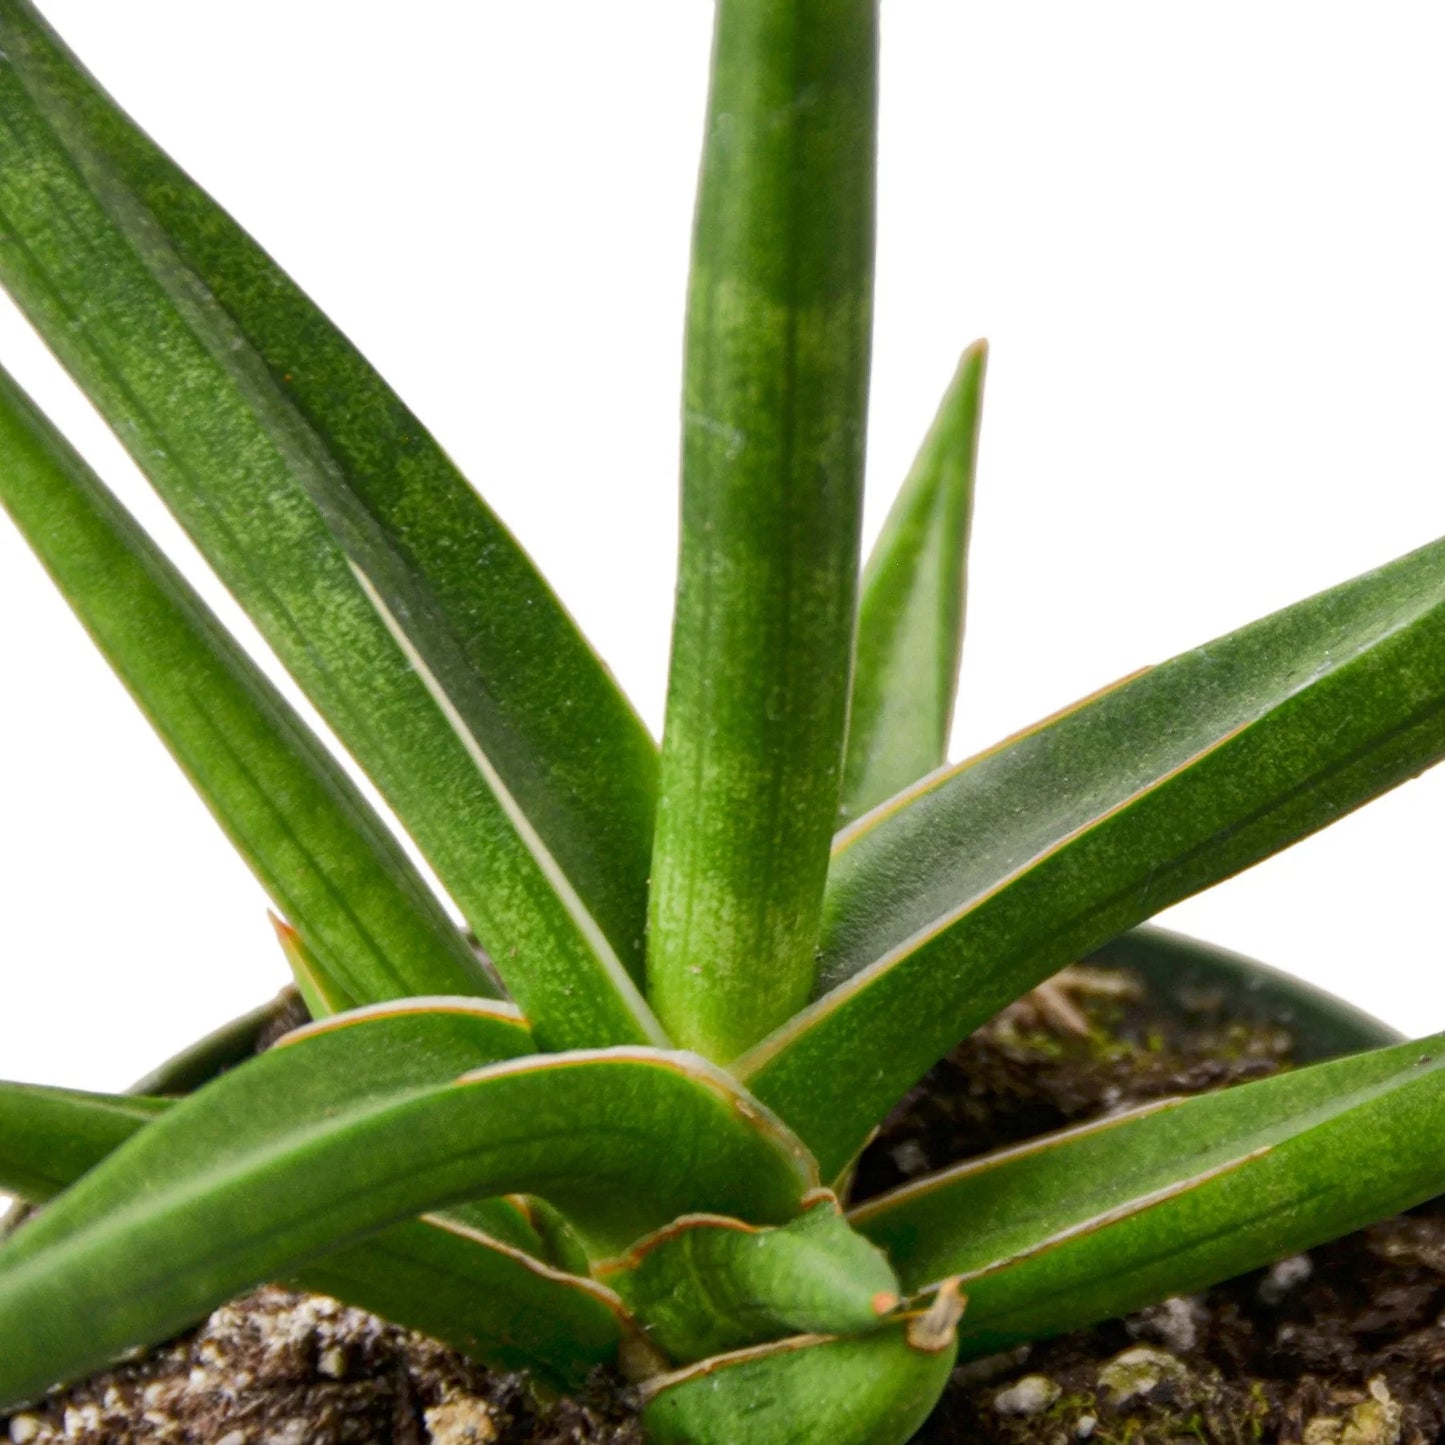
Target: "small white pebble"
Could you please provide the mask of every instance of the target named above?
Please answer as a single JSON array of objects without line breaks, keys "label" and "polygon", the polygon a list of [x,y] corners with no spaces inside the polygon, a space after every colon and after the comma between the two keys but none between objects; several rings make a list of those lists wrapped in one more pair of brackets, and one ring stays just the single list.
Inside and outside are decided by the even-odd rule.
[{"label": "small white pebble", "polygon": [[496,1439],[497,1431],[486,1402],[473,1398],[459,1398],[426,1410],[425,1420],[433,1445],[487,1445]]},{"label": "small white pebble", "polygon": [[911,1178],[928,1170],[928,1159],[920,1144],[915,1140],[906,1140],[891,1149],[890,1153],[895,1165],[905,1177]]},{"label": "small white pebble", "polygon": [[1131,1337],[1153,1339],[1175,1353],[1187,1353],[1196,1347],[1203,1311],[1198,1299],[1175,1296],[1142,1311],[1126,1319],[1126,1327]]},{"label": "small white pebble", "polygon": [[247,1445],[249,1437],[245,1431],[239,1429],[235,1429],[228,1432],[216,1442],[216,1445]]},{"label": "small white pebble", "polygon": [[1075,1437],[1081,1440],[1086,1440],[1092,1437],[1097,1426],[1097,1418],[1092,1415],[1083,1415],[1078,1418],[1075,1428]]},{"label": "small white pebble", "polygon": [[346,1374],[346,1355],[344,1350],[333,1345],[321,1353],[318,1359],[317,1366],[318,1373],[333,1379],[340,1379]]},{"label": "small white pebble", "polygon": [[93,1402],[77,1406],[67,1406],[64,1411],[63,1420],[65,1439],[80,1439],[98,1432],[102,1424],[102,1412]]},{"label": "small white pebble", "polygon": [[1120,1405],[1134,1398],[1146,1395],[1165,1380],[1182,1378],[1187,1375],[1186,1367],[1176,1358],[1165,1351],[1147,1346],[1139,1346],[1120,1353],[1099,1370],[1098,1383],[1109,1395],[1111,1403]]},{"label": "small white pebble", "polygon": [[1308,1254],[1300,1254],[1275,1263],[1266,1272],[1257,1289],[1257,1295],[1261,1302],[1270,1307],[1278,1306],[1290,1292],[1309,1279],[1313,1272],[1313,1264]]},{"label": "small white pebble", "polygon": [[41,1422],[36,1416],[28,1414],[17,1414],[10,1419],[8,1434],[12,1445],[28,1445],[39,1437],[41,1430]]},{"label": "small white pebble", "polygon": [[1060,1397],[1062,1389],[1058,1383],[1043,1375],[1028,1375],[998,1393],[994,1399],[994,1408],[999,1414],[1021,1417],[1031,1417],[1042,1413]]}]

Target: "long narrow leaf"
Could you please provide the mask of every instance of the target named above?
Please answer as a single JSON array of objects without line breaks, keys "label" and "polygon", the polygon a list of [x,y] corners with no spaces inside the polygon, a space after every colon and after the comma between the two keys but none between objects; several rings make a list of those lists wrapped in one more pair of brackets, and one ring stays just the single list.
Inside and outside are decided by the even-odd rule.
[{"label": "long narrow leaf", "polygon": [[449,1214],[396,1224],[367,1240],[314,1261],[294,1277],[300,1287],[337,1298],[444,1342],[476,1362],[503,1369],[529,1368],[565,1386],[578,1387],[595,1366],[615,1361],[619,1345],[632,1326],[624,1306],[611,1291],[589,1279],[565,1273],[482,1232],[464,1228]]},{"label": "long narrow leaf", "polygon": [[825,922],[821,980],[831,991],[739,1064],[740,1076],[814,1146],[825,1171],[842,1167],[894,1100],[953,1044],[1030,986],[1163,908],[1267,856],[1421,771],[1445,754],[1445,542],[1438,542],[1127,681],[994,750],[933,779],[863,819],[836,844]]},{"label": "long narrow leaf", "polygon": [[[470,1357],[498,1367],[540,1369],[563,1384],[580,1385],[589,1369],[613,1357],[628,1320],[620,1301],[607,1289],[548,1266],[534,1234],[517,1228],[521,1218],[508,1202],[497,1199],[390,1227],[362,1243],[324,1257],[295,1276],[297,1286],[330,1295],[447,1342]],[[170,1106],[168,1101],[0,1084],[0,1186],[35,1204],[50,1200]]]},{"label": "long narrow leaf", "polygon": [[847,823],[944,764],[956,694],[964,627],[965,573],[987,349],[982,341],[966,350],[921,450],[893,506],[863,572],[840,818]]},{"label": "long narrow leaf", "polygon": [[24,0],[0,2],[0,187],[0,275],[38,329],[96,402],[183,524],[415,837],[548,1045],[662,1040],[623,963],[639,969],[653,776],[652,744],[527,558],[396,397],[268,258],[101,94]]},{"label": "long narrow leaf", "polygon": [[692,1057],[636,1048],[511,1058],[443,1082],[431,1082],[439,1054],[420,1067],[418,1046],[442,1028],[479,1055],[515,1047],[517,1024],[474,1005],[464,1016],[401,1009],[345,1016],[311,1028],[185,1099],[109,1156],[0,1248],[0,1403],[12,1403],[138,1345],[160,1340],[250,1284],[298,1271],[310,1262],[424,1210],[516,1190],[539,1194],[560,1206],[595,1246],[611,1252],[684,1212],[717,1211],[770,1224],[795,1215],[817,1176],[796,1140],[722,1074]]},{"label": "long narrow leaf", "polygon": [[464,939],[355,786],[118,503],[4,372],[0,370],[0,499],[96,643],[131,692],[262,885],[331,974],[360,1002],[418,994],[496,993]]},{"label": "long narrow leaf", "polygon": [[679,1041],[719,1059],[731,1058],[792,1013],[809,995],[828,847],[838,805],[855,591],[871,317],[877,41],[877,0],[722,0],[717,7],[712,82],[694,239],[685,360],[681,551],[650,910],[647,987],[661,1018]]},{"label": "long narrow leaf", "polygon": [[33,1205],[50,1200],[168,1107],[168,1102],[143,1096],[105,1095],[40,1086],[0,1083],[0,1188]]},{"label": "long narrow leaf", "polygon": [[960,1276],[970,1305],[961,1332],[969,1353],[985,1352],[1122,1313],[1171,1293],[1193,1290],[1327,1241],[1445,1190],[1445,1157],[1433,1143],[1445,1128],[1445,1034],[1430,1039],[1315,1066],[1198,1098],[1175,1100],[1033,1142],[912,1183],[853,1210],[852,1223],[889,1252],[907,1288],[920,1289],[945,1277]]}]

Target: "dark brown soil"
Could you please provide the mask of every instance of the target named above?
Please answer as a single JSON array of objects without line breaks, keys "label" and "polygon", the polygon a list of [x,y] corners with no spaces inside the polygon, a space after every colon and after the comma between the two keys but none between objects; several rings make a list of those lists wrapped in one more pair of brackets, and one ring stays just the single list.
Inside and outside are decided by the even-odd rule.
[{"label": "dark brown soil", "polygon": [[[1445,1209],[1437,1203],[1248,1277],[1068,1337],[962,1366],[919,1440],[927,1445],[1068,1445],[1089,1439],[1107,1445],[1419,1445],[1445,1441]],[[543,1401],[522,1377],[479,1370],[441,1348],[330,1301],[266,1290],[216,1313],[201,1331],[135,1365],[96,1378],[8,1421],[10,1439],[23,1445],[126,1445],[165,1441],[180,1445],[522,1445],[628,1445],[641,1439],[624,1386],[602,1376],[584,1398]],[[1090,1025],[1086,1035],[1071,1030],[1071,1010],[1020,1004],[954,1053],[902,1105],[860,1164],[854,1193],[861,1198],[954,1160],[1147,1099],[1220,1087],[1290,1066],[1292,1042],[1283,1030],[1224,1022],[1206,1009],[1190,1018],[1162,1020],[1119,975],[1083,974],[1068,995]]]}]

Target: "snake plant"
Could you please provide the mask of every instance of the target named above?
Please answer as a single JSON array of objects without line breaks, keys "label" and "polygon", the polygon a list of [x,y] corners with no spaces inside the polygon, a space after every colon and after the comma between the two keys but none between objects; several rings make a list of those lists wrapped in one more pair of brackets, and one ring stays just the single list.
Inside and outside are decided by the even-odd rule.
[{"label": "snake plant", "polygon": [[1445,1155],[1422,1144],[1445,1126],[1445,1037],[1358,1053],[1194,1099],[1168,1101],[950,1168],[858,1204],[850,1168],[882,1118],[939,1058],[1002,1007],[1081,956],[1123,937],[1150,951],[1149,916],[1298,840],[1445,754],[1445,541],[1110,686],[962,764],[946,765],[985,350],[969,348],[867,564],[857,556],[871,321],[877,44],[876,0],[719,0],[686,325],[680,571],[666,718],[660,748],[521,548],[405,405],[270,258],[119,111],[25,0],[0,0],[0,269],[9,291],[87,393],[409,834],[468,925],[464,933],[344,770],[17,385],[0,379],[0,500],[273,900],[282,949],[313,1020],[232,1068],[249,1021],[124,1096],[12,1084],[0,1087],[0,1186],[44,1207],[0,1247],[0,1404],[14,1404],[176,1332],[258,1281],[295,1280],[564,1389],[608,1363],[636,1382],[649,1439],[723,1445],[902,1443],[930,1412],[956,1360],[1115,1315],[1304,1249],[1445,1190]]}]

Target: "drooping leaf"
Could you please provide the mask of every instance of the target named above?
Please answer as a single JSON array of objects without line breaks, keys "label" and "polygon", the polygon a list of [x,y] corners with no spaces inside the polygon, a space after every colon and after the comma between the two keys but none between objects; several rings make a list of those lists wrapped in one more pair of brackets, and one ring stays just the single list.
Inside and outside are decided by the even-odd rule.
[{"label": "drooping leaf", "polygon": [[1256,862],[1421,771],[1445,753],[1445,542],[1439,542],[1132,678],[909,792],[839,836],[825,911],[821,984],[830,991],[736,1065],[739,1076],[809,1142],[826,1174],[842,1167],[895,1100],[946,1050],[1024,990],[1166,906]]},{"label": "drooping leaf", "polygon": [[315,1025],[182,1101],[114,1152],[0,1248],[0,1403],[13,1403],[139,1345],[154,1343],[255,1282],[301,1271],[311,1262],[428,1209],[514,1191],[536,1193],[560,1207],[594,1248],[611,1254],[680,1213],[714,1210],[767,1224],[792,1218],[817,1176],[796,1140],[722,1074],[693,1057],[640,1048],[512,1057],[440,1082],[435,1075],[453,1047],[481,1059],[527,1048],[526,1030],[502,1006],[429,1001],[412,1009],[363,1010]]},{"label": "drooping leaf", "polygon": [[1150,925],[1133,929],[1095,951],[1085,962],[1096,967],[1129,970],[1140,975],[1148,988],[1151,1001],[1166,1010],[1208,994],[1227,1002],[1232,1016],[1288,1029],[1294,1038],[1293,1057],[1299,1062],[1312,1062],[1402,1042],[1403,1035],[1340,998],[1257,961],[1179,933]]},{"label": "drooping leaf", "polygon": [[[545,1245],[507,1200],[493,1199],[394,1225],[369,1239],[318,1260],[295,1276],[298,1287],[325,1293],[446,1342],[476,1360],[504,1369],[530,1367],[566,1385],[580,1385],[591,1368],[614,1357],[624,1329],[631,1327],[620,1301],[607,1289],[545,1263]],[[49,1201],[166,1109],[170,1101],[0,1084],[0,1185],[34,1204]]]},{"label": "drooping leaf", "polygon": [[797,1219],[779,1227],[761,1228],[717,1216],[685,1216],[643,1241],[620,1260],[601,1264],[597,1278],[615,1289],[646,1328],[649,1339],[680,1364],[796,1333],[855,1333],[873,1328],[899,1304],[898,1283],[884,1255],[846,1225],[834,1197],[829,1194]]},{"label": "drooping leaf", "polygon": [[1445,1129],[1445,1034],[1430,1039],[1313,1066],[1193,1099],[1171,1100],[1019,1146],[910,1183],[851,1211],[853,1225],[888,1251],[909,1290],[957,1274],[970,1300],[962,1335],[966,1352],[983,1353],[1135,1309],[1170,1294],[1185,1293],[1335,1238],[1445,1190],[1445,1157],[1433,1144]]},{"label": "drooping leaf", "polygon": [[7,374],[0,370],[0,499],[108,661],[131,692],[262,885],[303,936],[326,974],[341,980],[353,999],[368,1002],[428,993],[493,995],[495,990],[459,932],[355,786],[184,581]]},{"label": "drooping leaf", "polygon": [[408,410],[284,274],[94,86],[25,0],[0,0],[0,226],[0,278],[107,418],[188,531],[418,842],[548,1046],[664,1041],[627,971],[640,969],[655,762],[646,733],[533,566]]},{"label": "drooping leaf", "polygon": [[643,1419],[649,1440],[659,1445],[772,1445],[785,1440],[791,1445],[904,1445],[927,1418],[948,1380],[955,1358],[956,1297],[943,1296],[943,1318],[903,1317],[871,1332],[854,1336],[804,1335],[707,1360],[643,1385]]},{"label": "drooping leaf", "polygon": [[721,0],[716,12],[712,80],[694,239],[685,356],[681,551],[649,917],[648,990],[661,1019],[680,1043],[719,1059],[730,1059],[793,1012],[809,996],[828,845],[838,805],[853,620],[871,320],[877,36],[877,0]]},{"label": "drooping leaf", "polygon": [[966,351],[929,432],[875,544],[862,577],[840,822],[849,822],[945,763],[956,692],[964,629],[965,574],[987,349],[980,341]]}]

